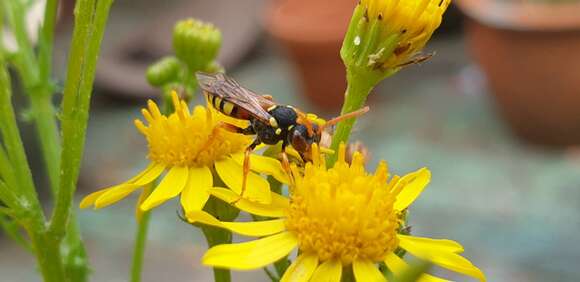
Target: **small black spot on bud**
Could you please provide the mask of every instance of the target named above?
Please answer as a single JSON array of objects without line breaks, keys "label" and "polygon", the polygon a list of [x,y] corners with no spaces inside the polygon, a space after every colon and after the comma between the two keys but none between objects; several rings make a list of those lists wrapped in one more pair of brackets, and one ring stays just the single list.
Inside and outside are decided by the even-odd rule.
[{"label": "small black spot on bud", "polygon": [[383,17],[382,13],[379,13],[378,16],[378,20],[382,20],[383,18]]},{"label": "small black spot on bud", "polygon": [[405,34],[407,31],[407,29],[403,29],[402,31],[401,29],[401,34]]}]

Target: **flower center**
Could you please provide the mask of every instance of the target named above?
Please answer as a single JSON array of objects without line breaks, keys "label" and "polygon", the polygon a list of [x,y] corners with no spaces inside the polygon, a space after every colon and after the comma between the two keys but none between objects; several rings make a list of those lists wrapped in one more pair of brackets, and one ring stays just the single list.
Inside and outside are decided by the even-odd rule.
[{"label": "flower center", "polygon": [[148,142],[149,152],[148,156],[152,161],[169,166],[208,166],[234,153],[243,152],[251,141],[250,137],[228,131],[219,125],[225,122],[232,123],[232,119],[218,113],[213,109],[197,106],[191,114],[186,104],[178,99],[176,94],[172,94],[175,112],[168,116],[162,115],[154,102],[149,101],[147,110],[143,108],[142,112],[149,125],[145,126],[140,120],[136,120],[135,124],[139,131],[144,134]]},{"label": "flower center", "polygon": [[339,159],[333,168],[326,169],[323,159],[319,157],[312,163],[307,163],[303,176],[294,172],[296,184],[293,188],[286,224],[287,229],[298,237],[300,251],[314,253],[323,261],[331,259],[340,259],[343,264],[349,264],[356,259],[368,259],[375,262],[383,260],[387,254],[395,250],[398,244],[396,233],[399,226],[399,214],[392,208],[396,197],[390,192],[394,181],[387,183],[387,167],[385,163],[381,163],[374,174],[369,174],[365,171],[362,156],[356,153],[350,166],[345,162],[345,150],[343,145],[339,151]]}]

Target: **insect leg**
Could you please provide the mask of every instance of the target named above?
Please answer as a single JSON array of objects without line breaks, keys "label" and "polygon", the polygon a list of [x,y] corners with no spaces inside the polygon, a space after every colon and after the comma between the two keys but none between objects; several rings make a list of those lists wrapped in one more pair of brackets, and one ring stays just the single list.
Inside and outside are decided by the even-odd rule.
[{"label": "insect leg", "polygon": [[246,149],[244,154],[243,171],[243,175],[242,186],[240,194],[240,197],[231,203],[229,204],[234,204],[238,202],[238,201],[242,199],[246,189],[247,181],[248,174],[250,173],[250,155],[255,148],[255,147],[261,143],[258,138],[255,140]]},{"label": "insect leg", "polygon": [[293,187],[294,185],[294,179],[291,172],[290,163],[287,155],[286,150],[287,145],[286,142],[283,142],[281,151],[282,159],[282,167],[285,171],[288,176],[290,183],[290,187]]},{"label": "insect leg", "polygon": [[253,135],[256,133],[251,125],[245,128],[241,128],[234,125],[223,122],[221,122],[219,126],[220,127],[226,130],[231,132],[236,133],[247,135]]}]

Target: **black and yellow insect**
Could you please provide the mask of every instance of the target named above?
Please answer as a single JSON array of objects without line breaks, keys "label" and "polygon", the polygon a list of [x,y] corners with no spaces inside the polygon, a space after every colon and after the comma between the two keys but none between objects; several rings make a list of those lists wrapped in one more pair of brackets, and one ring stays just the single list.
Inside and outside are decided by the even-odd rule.
[{"label": "black and yellow insect", "polygon": [[245,128],[239,128],[228,125],[223,125],[228,129],[238,133],[249,135],[256,135],[256,139],[246,150],[243,168],[244,172],[244,179],[242,189],[242,195],[245,190],[246,178],[250,168],[249,154],[260,144],[275,145],[282,142],[282,162],[285,170],[289,172],[289,164],[286,152],[287,146],[292,146],[300,155],[303,161],[310,160],[311,144],[320,142],[324,128],[344,119],[355,117],[368,111],[368,107],[361,110],[338,117],[328,121],[322,126],[310,121],[306,114],[290,105],[280,105],[274,102],[271,96],[260,95],[239,85],[236,81],[222,73],[210,74],[197,71],[196,77],[209,103],[220,112],[231,117],[250,121],[250,125]]}]

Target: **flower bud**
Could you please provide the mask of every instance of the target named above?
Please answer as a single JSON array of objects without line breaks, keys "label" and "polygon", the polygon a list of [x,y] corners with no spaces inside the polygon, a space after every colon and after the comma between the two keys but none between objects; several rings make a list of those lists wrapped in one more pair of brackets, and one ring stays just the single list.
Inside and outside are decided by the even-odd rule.
[{"label": "flower bud", "polygon": [[440,25],[442,16],[451,0],[361,0],[355,9],[341,50],[341,56],[349,72],[355,72],[359,74],[374,76],[378,81],[396,72],[403,66],[421,61],[429,57],[415,57],[423,48],[433,33]]},{"label": "flower bud", "polygon": [[165,85],[178,79],[179,74],[181,67],[180,62],[174,57],[165,57],[148,67],[146,74],[146,78],[151,85],[155,87],[159,87]]},{"label": "flower bud", "polygon": [[176,56],[188,66],[189,70],[193,72],[205,69],[207,65],[215,59],[221,45],[222,36],[220,30],[211,24],[190,18],[179,22],[175,26],[173,34],[173,46]]}]

